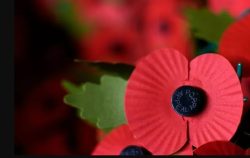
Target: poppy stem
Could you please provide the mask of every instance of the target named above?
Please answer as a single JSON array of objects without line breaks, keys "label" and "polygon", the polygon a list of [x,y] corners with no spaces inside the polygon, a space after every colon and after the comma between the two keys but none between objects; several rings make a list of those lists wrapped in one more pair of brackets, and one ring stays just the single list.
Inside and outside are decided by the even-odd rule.
[{"label": "poppy stem", "polygon": [[241,81],[242,75],[242,71],[243,67],[242,69],[243,65],[240,63],[238,63],[237,66],[237,75],[240,81]]}]

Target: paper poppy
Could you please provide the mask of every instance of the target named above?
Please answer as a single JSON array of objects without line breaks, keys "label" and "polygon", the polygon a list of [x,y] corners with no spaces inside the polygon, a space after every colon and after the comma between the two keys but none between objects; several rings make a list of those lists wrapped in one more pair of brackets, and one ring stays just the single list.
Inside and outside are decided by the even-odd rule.
[{"label": "paper poppy", "polygon": [[228,141],[212,141],[214,142],[209,142],[205,144],[202,145],[195,150],[194,151],[194,155],[245,155],[246,153],[246,151],[238,146]]},{"label": "paper poppy", "polygon": [[232,16],[237,17],[241,15],[244,11],[250,8],[250,1],[248,0],[218,0],[208,0],[208,5],[210,9],[216,13],[221,13],[219,12],[225,11],[229,12]]},{"label": "paper poppy", "polygon": [[249,55],[250,49],[249,43],[250,39],[250,30],[249,32],[250,24],[250,15],[249,15],[232,24],[227,28],[223,34],[219,43],[219,53],[227,58],[235,67],[237,63],[242,63],[243,65],[243,76],[245,75],[249,76],[250,74],[250,53]]},{"label": "paper poppy", "polygon": [[80,57],[84,59],[92,60],[96,60],[112,62],[121,62],[126,63],[133,64],[143,55],[138,42],[137,34],[132,30],[125,28],[119,29],[121,28],[113,28],[107,27],[109,28],[104,28],[100,29],[83,39],[81,45],[81,50]]},{"label": "paper poppy", "polygon": [[146,57],[139,61],[128,81],[125,97],[125,111],[129,127],[133,134],[144,146],[155,154],[171,154],[181,149],[188,140],[192,146],[197,147],[209,141],[218,140],[229,140],[235,132],[240,122],[243,108],[243,97],[239,80],[231,64],[223,57],[217,54],[205,54],[197,57],[189,64],[187,59],[180,53],[173,49],[160,49],[150,54]]},{"label": "paper poppy", "polygon": [[187,22],[178,10],[178,6],[177,2],[172,0],[168,1],[162,0],[149,0],[145,5],[140,12],[142,14],[139,19],[141,23],[138,23],[138,27],[142,34],[142,38],[141,40],[145,46],[146,52],[150,52],[156,49],[168,47],[171,47],[178,50],[182,53],[188,58],[191,59],[192,57],[191,48],[192,50],[192,44],[190,38],[190,34],[189,34]]},{"label": "paper poppy", "polygon": [[[134,146],[139,147],[141,147],[141,145],[134,137],[130,131],[127,125],[122,125],[118,127],[111,131],[111,133],[106,136],[98,145],[92,154],[93,155],[119,155],[128,147]],[[151,154],[150,152],[145,149],[144,149],[146,153],[144,154]]]},{"label": "paper poppy", "polygon": [[[106,135],[106,136],[96,148],[93,152],[92,155],[117,155],[121,154],[121,150],[122,151],[127,148],[125,147],[133,146],[142,147],[141,142],[140,144],[132,134],[128,126],[126,125],[120,125],[122,126],[118,127],[111,132],[110,134]],[[182,147],[179,151],[174,154],[175,155],[192,155],[193,153],[192,146],[188,143]],[[153,154],[145,148],[143,149],[145,154]]]}]

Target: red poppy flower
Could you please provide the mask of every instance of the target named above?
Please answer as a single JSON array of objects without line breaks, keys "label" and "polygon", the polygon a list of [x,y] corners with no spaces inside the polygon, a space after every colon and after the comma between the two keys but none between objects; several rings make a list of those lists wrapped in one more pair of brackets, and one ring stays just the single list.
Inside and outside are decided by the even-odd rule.
[{"label": "red poppy flower", "polygon": [[104,1],[100,1],[78,0],[74,0],[73,2],[80,21],[85,22],[87,21],[93,24],[99,25],[112,26],[116,25],[117,26],[122,26],[126,25],[130,12],[130,8],[127,6],[123,4],[119,3]]},{"label": "red poppy flower", "polygon": [[[128,126],[126,125],[120,125],[122,126],[118,127],[115,129],[102,140],[98,145],[92,154],[93,155],[120,155],[123,150],[131,146],[143,147],[142,146],[142,144],[136,140],[136,139],[132,134]],[[183,148],[176,153],[174,154],[177,155],[192,155],[192,147],[190,144],[186,144]],[[146,153],[144,154],[153,154],[145,148],[144,149]]]},{"label": "red poppy flower", "polygon": [[39,134],[47,128],[53,125],[54,126],[60,121],[70,115],[71,108],[63,103],[63,97],[67,92],[62,88],[61,83],[61,78],[54,78],[49,80],[45,81],[35,88],[26,99],[24,105],[19,108],[15,110],[15,130],[16,142],[20,141],[21,144],[28,144],[38,139]]},{"label": "red poppy flower", "polygon": [[223,34],[220,41],[219,46],[219,53],[227,58],[232,64],[236,66],[237,63],[242,63],[243,65],[243,75],[245,75],[249,76],[250,74],[250,54],[249,56],[250,48],[249,42],[250,40],[250,32],[249,30],[250,26],[250,15],[247,16],[237,21],[230,26],[228,28]]},{"label": "red poppy flower", "polygon": [[156,49],[168,47],[171,47],[176,49],[183,53],[186,57],[190,59],[192,58],[191,49],[192,44],[190,39],[190,35],[188,29],[187,23],[184,18],[179,14],[181,13],[177,10],[178,6],[177,1],[153,0],[147,2],[141,12],[142,14],[140,17],[140,22],[138,26],[142,34],[142,38],[141,41],[145,44],[146,52],[150,52]]},{"label": "red poppy flower", "polygon": [[197,147],[209,141],[218,140],[229,140],[235,132],[240,122],[243,106],[243,97],[239,80],[231,64],[223,57],[217,54],[206,54],[196,57],[189,65],[186,58],[176,50],[172,49],[160,49],[150,54],[138,63],[128,82],[125,98],[125,108],[128,124],[134,136],[148,149],[156,154],[171,154],[181,149],[188,140],[193,146]]},{"label": "red poppy flower", "polygon": [[64,132],[60,132],[48,137],[47,137],[43,139],[39,142],[35,144],[31,144],[27,146],[26,145],[24,149],[26,153],[27,154],[32,155],[47,156],[45,155],[54,156],[73,155],[74,153],[69,147],[68,141],[67,138],[67,134]]},{"label": "red poppy flower", "polygon": [[120,125],[122,126],[118,127],[112,131],[111,132],[111,133],[107,135],[104,139],[96,148],[92,154],[93,155],[120,155],[121,151],[127,147],[128,146],[132,145],[141,146],[141,145],[134,137],[130,131],[127,125]]},{"label": "red poppy flower", "polygon": [[122,29],[118,28],[112,28],[108,27],[110,28],[103,28],[86,37],[87,38],[82,41],[81,48],[81,55],[80,53],[81,58],[91,60],[98,60],[112,62],[122,62],[126,63],[133,64],[143,55],[138,43],[138,38],[137,34],[133,31],[126,28],[127,29],[123,28]]},{"label": "red poppy flower", "polygon": [[221,13],[219,12],[225,11],[229,12],[232,16],[237,17],[241,14],[246,10],[250,8],[250,1],[248,0],[218,0],[209,0],[208,3],[210,9],[216,13]]},{"label": "red poppy flower", "polygon": [[248,152],[238,146],[228,141],[212,141],[214,142],[209,142],[205,144],[202,145],[195,150],[194,149],[194,154],[197,155],[244,155]]}]

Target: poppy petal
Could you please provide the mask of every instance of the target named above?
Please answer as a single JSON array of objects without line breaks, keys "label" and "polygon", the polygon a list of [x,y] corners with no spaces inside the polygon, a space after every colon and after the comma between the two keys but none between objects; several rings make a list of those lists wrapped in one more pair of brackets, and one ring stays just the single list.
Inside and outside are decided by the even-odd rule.
[{"label": "poppy petal", "polygon": [[193,155],[193,151],[192,146],[188,141],[179,151],[174,154],[175,155]]},{"label": "poppy petal", "polygon": [[132,132],[139,141],[148,149],[156,155],[163,154],[171,154],[179,150],[187,141],[187,125],[183,118],[175,112],[171,105],[171,96],[175,89],[181,85],[187,79],[188,73],[188,61],[184,56],[174,49],[161,49],[151,53],[140,61],[138,63],[128,82],[125,98],[125,106],[126,114],[129,126]]},{"label": "poppy petal", "polygon": [[205,144],[199,147],[195,150],[194,149],[194,154],[197,155],[244,155],[244,153],[245,151],[238,146],[228,141],[214,141]]},{"label": "poppy petal", "polygon": [[205,91],[207,98],[206,105],[201,113],[192,117],[185,117],[189,123],[189,131],[191,144],[196,147],[201,145],[209,141],[220,140],[229,140],[233,135],[237,129],[241,119],[243,108],[243,96],[240,83],[235,71],[229,62],[225,58],[220,55],[216,54],[209,53],[200,56],[191,61],[190,68],[190,76],[189,81],[195,86],[199,87]]},{"label": "poppy petal", "polygon": [[169,47],[176,49],[186,56],[190,60],[193,56],[192,51],[192,44],[190,39],[190,35],[187,28],[187,21],[179,14],[178,7],[178,3],[174,0],[167,0],[169,1],[161,0],[149,0],[147,4],[143,9],[143,14],[142,18],[143,28],[142,40],[145,45],[146,51],[150,52],[153,50],[162,48]]},{"label": "poppy petal", "polygon": [[250,1],[248,0],[218,0],[208,0],[208,5],[211,10],[216,13],[221,13],[219,12],[225,11],[229,12],[232,16],[236,17],[240,16],[240,15],[242,12],[250,7]]},{"label": "poppy petal", "polygon": [[93,155],[119,155],[122,150],[129,145],[140,145],[135,139],[131,133],[127,125],[122,125],[117,128],[116,128],[102,140],[98,146],[97,146],[92,154]]},{"label": "poppy petal", "polygon": [[243,68],[244,70],[243,75],[245,75],[249,76],[250,74],[250,54],[249,56],[250,48],[249,42],[250,40],[250,30],[249,32],[250,24],[250,15],[249,15],[232,24],[223,34],[219,44],[219,53],[225,57],[235,66],[239,62],[243,64]]}]

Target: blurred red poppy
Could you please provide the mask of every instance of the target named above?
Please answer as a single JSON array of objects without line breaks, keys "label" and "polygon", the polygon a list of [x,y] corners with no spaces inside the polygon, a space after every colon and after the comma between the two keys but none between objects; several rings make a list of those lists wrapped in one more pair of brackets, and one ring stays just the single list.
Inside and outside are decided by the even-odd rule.
[{"label": "blurred red poppy", "polygon": [[210,9],[216,13],[219,13],[223,11],[229,12],[232,16],[237,17],[241,15],[244,11],[250,8],[250,1],[248,0],[208,0],[208,5]]},{"label": "blurred red poppy", "polygon": [[150,54],[146,57],[139,61],[128,81],[125,98],[125,107],[126,117],[130,128],[135,137],[148,149],[155,154],[172,154],[182,148],[187,141],[191,144],[197,147],[209,141],[218,140],[230,140],[236,131],[241,119],[243,108],[241,85],[235,71],[229,62],[223,57],[217,54],[205,54],[197,57],[189,64],[187,59],[183,55],[177,51],[172,49],[160,49]]},{"label": "blurred red poppy", "polygon": [[226,29],[221,38],[219,44],[219,53],[225,57],[235,66],[239,63],[243,63],[243,76],[249,76],[250,74],[250,56],[249,51],[250,53],[250,47],[249,43],[250,39],[250,29],[249,31],[250,25],[250,15],[249,15],[232,24]]},{"label": "blurred red poppy", "polygon": [[130,14],[130,9],[128,6],[118,2],[112,1],[100,1],[78,0],[74,0],[73,2],[75,6],[75,7],[78,17],[79,20],[86,23],[86,22],[99,26],[117,26],[117,27],[126,25],[128,21],[128,18]]},{"label": "blurred red poppy", "polygon": [[30,155],[49,156],[55,156],[74,155],[74,154],[70,149],[67,141],[67,134],[64,132],[58,132],[60,133],[55,133],[54,135],[47,137],[35,144],[31,144],[25,147],[25,153],[27,153]]},{"label": "blurred red poppy", "polygon": [[80,57],[83,59],[92,60],[96,60],[112,62],[121,62],[125,63],[134,64],[140,57],[144,55],[140,49],[140,47],[138,41],[138,37],[136,33],[128,28],[112,28],[108,27],[110,28],[103,28],[98,30],[90,35],[86,36],[81,42],[81,48]]},{"label": "blurred red poppy", "polygon": [[192,51],[192,45],[189,32],[187,23],[183,16],[181,15],[178,9],[178,5],[177,1],[172,0],[168,1],[162,0],[149,0],[141,10],[137,10],[140,12],[139,19],[138,28],[142,35],[141,40],[146,50],[144,50],[148,53],[156,49],[168,47],[177,49],[182,53],[189,59],[193,58]]},{"label": "blurred red poppy", "polygon": [[66,93],[64,89],[62,88],[61,83],[61,78],[54,78],[46,81],[42,83],[37,87],[33,90],[27,98],[23,106],[19,107],[15,112],[15,129],[16,141],[22,144],[28,144],[32,141],[36,141],[37,137],[41,131],[46,130],[46,127],[53,126],[59,122],[57,121],[61,121],[70,114],[71,108],[63,103],[63,97]]}]

